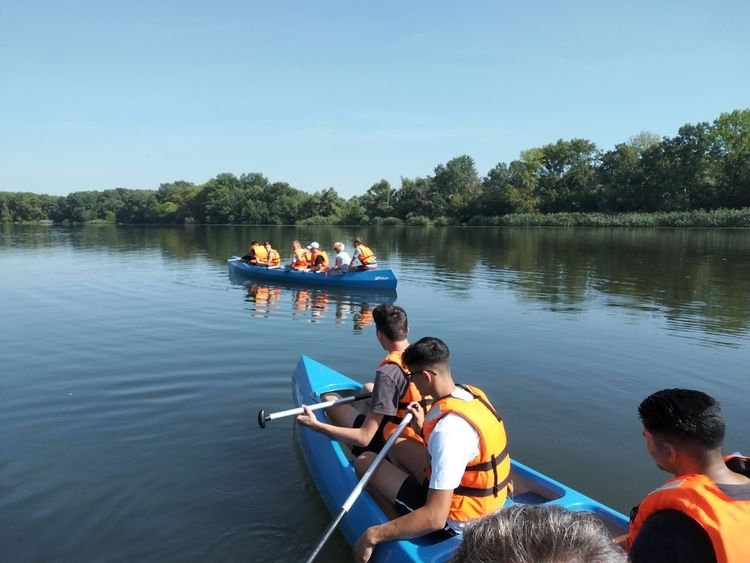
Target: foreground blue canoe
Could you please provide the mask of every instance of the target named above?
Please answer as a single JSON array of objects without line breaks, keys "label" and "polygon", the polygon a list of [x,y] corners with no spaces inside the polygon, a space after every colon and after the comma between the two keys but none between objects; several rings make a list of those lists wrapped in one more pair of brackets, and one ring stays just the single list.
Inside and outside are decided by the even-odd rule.
[{"label": "foreground blue canoe", "polygon": [[[307,428],[299,427],[299,440],[307,465],[324,501],[332,515],[338,514],[343,504],[358,482],[351,460],[351,455],[337,442]],[[626,516],[512,459],[512,476],[514,489],[513,502],[533,504],[550,503],[560,505],[570,510],[591,512],[599,517],[614,536],[627,532],[628,520]],[[359,383],[303,355],[296,368],[292,380],[293,399],[296,406],[320,402],[321,394],[332,391],[355,392],[362,388]],[[460,542],[459,536],[440,542],[433,542],[423,539],[404,540],[381,544],[375,549],[372,562],[441,562],[450,558]],[[387,521],[386,516],[367,492],[363,492],[339,526],[351,546],[369,526]],[[328,421],[323,411],[314,411],[321,420]]]},{"label": "foreground blue canoe", "polygon": [[321,287],[335,287],[357,289],[382,290],[391,290],[396,289],[398,281],[392,269],[381,269],[361,271],[321,273],[315,272],[307,272],[282,268],[271,268],[253,265],[241,260],[238,256],[234,256],[227,260],[230,270],[236,274],[251,278],[286,284],[300,284]]}]

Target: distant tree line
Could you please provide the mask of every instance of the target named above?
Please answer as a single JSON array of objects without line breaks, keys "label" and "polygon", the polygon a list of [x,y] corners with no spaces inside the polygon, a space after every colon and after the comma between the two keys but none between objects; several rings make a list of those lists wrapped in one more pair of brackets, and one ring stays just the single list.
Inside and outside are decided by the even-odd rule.
[{"label": "distant tree line", "polygon": [[516,161],[498,164],[480,178],[472,158],[464,154],[436,167],[432,176],[402,179],[400,189],[381,179],[362,194],[345,200],[332,188],[310,194],[282,182],[272,182],[261,173],[241,174],[222,173],[200,185],[182,181],[163,184],[156,190],[118,188],[109,190],[75,192],[63,197],[21,192],[0,192],[0,218],[2,222],[48,221],[74,223],[97,221],[138,224],[206,223],[211,224],[469,225],[544,223],[539,214],[565,217],[564,225],[571,217],[655,213],[701,213],[750,208],[750,110],[735,110],[709,122],[681,126],[676,137],[660,137],[644,132],[604,153],[592,142],[582,139],[563,140],[523,151]]}]

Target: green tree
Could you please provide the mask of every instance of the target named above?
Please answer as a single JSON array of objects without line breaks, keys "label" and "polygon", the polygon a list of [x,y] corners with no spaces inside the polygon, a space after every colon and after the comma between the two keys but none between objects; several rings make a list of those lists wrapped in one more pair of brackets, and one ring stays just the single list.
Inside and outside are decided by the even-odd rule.
[{"label": "green tree", "polygon": [[598,154],[595,143],[582,139],[574,139],[567,141],[561,139],[554,143],[543,146],[538,188],[541,210],[547,212],[572,211],[595,211],[598,206],[598,189],[596,173]]},{"label": "green tree", "polygon": [[433,189],[433,201],[438,215],[450,216],[462,221],[468,219],[467,214],[479,193],[481,184],[472,158],[467,155],[461,155],[450,160],[444,165],[440,164],[434,170]]},{"label": "green tree", "polygon": [[730,113],[721,114],[713,123],[711,134],[712,144],[710,151],[713,160],[712,164],[713,174],[716,184],[716,206],[721,207],[750,207],[750,110],[737,110]]},{"label": "green tree", "polygon": [[364,208],[366,215],[372,218],[380,217],[383,218],[392,216],[394,212],[394,196],[396,191],[391,186],[389,182],[383,179],[371,186],[364,195],[360,198],[359,202]]},{"label": "green tree", "polygon": [[405,220],[412,216],[422,216],[433,217],[438,215],[432,194],[434,193],[432,178],[422,178],[410,179],[401,177],[402,185],[395,195],[394,209],[397,217]]}]

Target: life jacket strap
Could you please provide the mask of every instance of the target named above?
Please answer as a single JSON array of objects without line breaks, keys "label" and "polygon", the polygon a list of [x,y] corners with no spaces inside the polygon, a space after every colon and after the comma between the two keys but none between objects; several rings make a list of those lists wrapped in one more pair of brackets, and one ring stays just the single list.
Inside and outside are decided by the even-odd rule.
[{"label": "life jacket strap", "polygon": [[488,488],[477,488],[464,486],[460,486],[454,489],[454,494],[458,495],[474,497],[481,498],[479,497],[497,496],[500,490],[508,487],[508,492],[510,492],[510,475],[503,480],[503,481]]},{"label": "life jacket strap", "polygon": [[497,465],[501,462],[505,460],[508,455],[508,449],[507,444],[504,448],[500,453],[491,455],[491,459],[489,461],[467,466],[465,471],[488,471],[491,469],[496,470]]}]

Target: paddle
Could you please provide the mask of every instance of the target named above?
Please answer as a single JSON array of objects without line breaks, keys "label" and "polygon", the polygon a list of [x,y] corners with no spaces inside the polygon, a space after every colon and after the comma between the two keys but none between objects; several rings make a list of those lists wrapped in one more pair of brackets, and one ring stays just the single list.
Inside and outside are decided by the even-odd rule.
[{"label": "paddle", "polygon": [[344,503],[340,511],[336,517],[328,527],[312,553],[305,561],[305,563],[311,563],[318,554],[334,530],[358,498],[368,481],[398,437],[410,422],[413,416],[410,411],[403,419],[396,430],[389,438],[383,447]]},{"label": "paddle", "polygon": [[[314,411],[327,408],[338,405],[368,399],[372,394],[368,392],[339,399],[322,402],[308,406],[309,409]],[[302,414],[304,411],[302,407],[300,407],[272,413],[267,415],[262,408],[258,414],[258,423],[261,428],[266,428],[266,422],[280,418]]]}]

